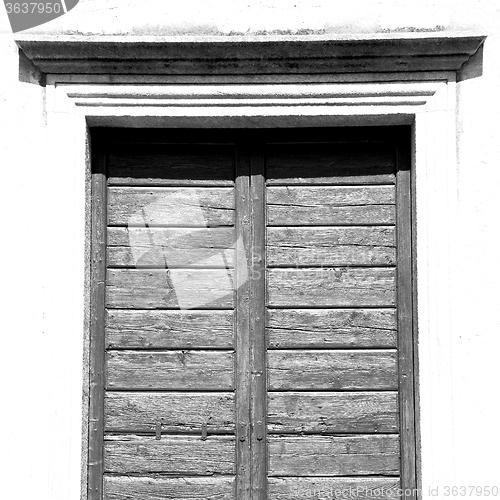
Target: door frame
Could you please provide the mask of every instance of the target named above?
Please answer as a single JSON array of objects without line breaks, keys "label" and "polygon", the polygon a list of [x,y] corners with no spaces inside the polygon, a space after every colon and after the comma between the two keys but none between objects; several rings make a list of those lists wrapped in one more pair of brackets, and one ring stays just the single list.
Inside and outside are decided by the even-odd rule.
[{"label": "door frame", "polygon": [[[68,191],[64,217],[71,225],[71,248],[66,258],[80,287],[80,294],[74,294],[71,330],[83,334],[73,336],[67,347],[68,362],[84,368],[74,392],[82,394],[83,406],[74,403],[61,420],[71,438],[65,453],[69,463],[81,462],[81,479],[71,476],[70,491],[80,490],[82,498],[87,498],[90,322],[91,318],[90,255],[89,239],[92,213],[90,128],[97,126],[111,127],[210,128],[230,127],[367,126],[412,125],[412,169],[414,237],[412,241],[414,285],[414,328],[417,428],[417,487],[420,491],[442,484],[452,484],[453,462],[440,458],[449,455],[455,437],[452,424],[453,406],[450,388],[452,384],[453,291],[458,285],[450,272],[454,266],[453,248],[458,230],[456,148],[456,71],[480,46],[485,37],[475,37],[458,62],[457,54],[447,53],[436,46],[434,38],[416,33],[417,38],[435,47],[433,65],[413,70],[411,65],[397,68],[397,62],[377,66],[378,58],[357,72],[335,72],[319,75],[313,70],[298,74],[290,69],[285,56],[275,74],[257,78],[248,71],[222,76],[150,74],[136,75],[104,69],[78,68],[78,57],[63,69],[46,68],[34,55],[27,54],[46,71],[46,111],[48,136],[52,140],[54,173],[67,183]],[[54,54],[71,48],[71,41],[58,40],[55,46],[37,39],[33,45],[40,53],[45,49]],[[463,40],[459,37],[447,39],[450,45]],[[398,53],[409,53],[411,44]],[[21,47],[28,49],[28,44],[18,41]],[[352,48],[356,45],[357,39],[351,39]],[[127,49],[127,40],[120,42]],[[126,60],[126,50],[120,57]]]},{"label": "door frame", "polygon": [[[118,129],[96,128],[91,131],[92,157],[91,188],[90,342],[89,367],[89,464],[88,487],[90,500],[102,499],[105,374],[105,310],[107,204],[106,149],[108,144],[120,142],[154,144],[158,142],[189,142],[185,135],[193,130],[192,143],[208,142],[232,143],[236,145],[235,173],[236,233],[242,237],[237,240],[236,254],[244,262],[245,269],[237,265],[235,276],[237,293],[241,297],[236,302],[236,311],[238,338],[235,347],[235,357],[246,364],[250,361],[253,368],[249,379],[237,377],[235,389],[237,399],[248,400],[253,415],[265,425],[267,412],[266,395],[265,337],[261,334],[265,329],[265,274],[266,265],[262,257],[265,253],[265,168],[263,147],[267,141],[274,142],[348,142],[378,141],[391,142],[394,148],[396,171],[396,240],[397,256],[396,303],[398,334],[398,388],[401,462],[400,474],[402,490],[413,493],[401,495],[408,499],[415,498],[416,484],[416,446],[414,376],[413,314],[414,310],[412,240],[414,225],[412,220],[411,145],[410,127],[367,127],[341,128],[330,138],[330,128],[316,129],[306,128],[266,132],[260,129],[245,129],[243,134],[230,129]],[[267,493],[266,438],[255,440],[255,431],[245,412],[249,409],[236,404],[236,498],[259,498]],[[247,265],[263,279],[246,281]],[[314,131],[314,140],[306,136],[310,130]],[[252,453],[246,443],[251,440]],[[250,323],[248,314],[251,310],[253,315]]]},{"label": "door frame", "polygon": [[[405,500],[417,498],[418,486],[417,452],[419,431],[417,423],[419,419],[414,413],[419,410],[413,402],[418,399],[418,385],[414,394],[413,382],[419,382],[418,373],[419,367],[414,364],[416,359],[417,331],[416,317],[419,312],[416,305],[416,294],[414,289],[412,293],[407,297],[405,309],[408,314],[404,317],[400,316],[398,322],[406,321],[415,322],[411,328],[413,335],[410,344],[406,344],[403,352],[399,351],[399,371],[400,389],[408,382],[404,391],[405,396],[400,403],[401,447],[401,479],[402,491],[400,497]],[[89,465],[102,461],[101,447],[102,443],[102,426],[98,424],[103,405],[102,398],[102,391],[98,387],[103,374],[99,369],[95,369],[104,350],[92,343],[93,335],[92,330],[103,326],[96,317],[102,316],[99,311],[99,306],[94,307],[99,301],[103,304],[103,291],[101,285],[93,288],[92,283],[103,283],[102,270],[94,272],[99,266],[90,265],[90,298],[89,369],[90,373],[88,382],[90,392],[88,413],[90,423],[88,441],[88,461]],[[412,128],[413,141],[417,142],[418,132],[422,130],[422,118],[425,116],[427,126],[425,132],[427,139],[439,133],[439,127],[430,127],[427,112],[418,111],[411,122],[406,114],[393,114],[369,116],[353,114],[349,116],[348,124],[352,126],[362,126],[379,124],[383,126],[409,124]],[[441,82],[426,82],[419,85],[412,85],[417,91],[413,90],[413,96],[421,100],[424,94],[427,100],[432,89],[433,101],[425,100],[425,107],[434,107],[433,118],[441,113],[444,120],[448,110],[443,108],[444,101],[449,102],[449,94],[454,91],[454,86],[448,82]],[[272,117],[273,125],[290,126],[291,117],[295,124],[299,123],[308,127],[329,125],[338,126],[345,122],[346,117],[342,114],[329,115],[326,121],[323,116],[318,118],[313,114],[317,111],[315,103],[311,102],[307,107],[310,115],[302,114],[298,116]],[[106,183],[91,175],[92,182],[90,207],[93,215],[91,222],[92,233],[104,230],[96,222],[97,217],[103,218],[105,209],[98,200],[105,200],[103,190]],[[95,122],[101,126],[108,126],[116,124],[129,126],[133,124],[142,126],[144,122],[139,119],[135,120],[129,117],[107,117],[104,121],[102,116],[97,117],[86,115],[87,135]],[[87,481],[87,486],[93,493],[88,495],[89,500],[98,500],[103,496],[99,486],[102,482],[102,476],[100,466],[90,466]],[[368,84],[356,84],[356,90],[357,96],[353,99],[352,94],[347,98],[351,101],[348,105],[354,112],[359,111],[359,101],[363,101],[366,95],[373,91]],[[384,97],[392,102],[385,106],[397,106],[398,112],[402,106],[408,106],[407,102],[401,104],[402,98],[397,94],[401,92],[401,88],[395,88],[394,84],[375,84],[379,88],[383,86],[388,88],[390,96]],[[287,98],[298,100],[312,99],[316,97],[309,97],[311,86],[306,84],[294,89],[294,95]],[[162,128],[170,128],[174,122],[183,123],[175,117],[176,108],[170,107],[173,116],[163,117],[154,122],[155,127],[161,124]],[[413,182],[408,178],[402,181],[413,185],[417,182],[415,168],[418,158],[418,152],[416,144],[412,156],[413,167],[410,171],[413,178]],[[94,263],[101,261],[103,248],[101,244],[96,246],[91,244],[90,251],[91,258]],[[71,85],[64,97],[71,100],[76,99],[82,99],[82,89]],[[410,255],[420,252],[417,248],[415,234],[418,228],[411,226],[412,235],[410,248],[405,248]],[[343,84],[332,84],[327,91],[337,95],[342,90],[352,90]],[[232,122],[232,116],[216,117],[214,129],[227,125],[227,119]],[[193,125],[200,129],[205,122],[205,116],[191,117]],[[92,97],[88,97],[89,90],[87,86],[83,90],[85,94],[84,99],[91,99],[103,91],[100,86],[92,93]],[[405,214],[405,220],[415,219],[411,215],[410,211],[416,214],[415,202],[412,209],[410,204]],[[249,115],[241,115],[234,118],[244,119],[236,124],[240,127],[248,124]],[[260,120],[252,121],[254,127],[261,123],[266,127],[266,116]],[[90,156],[94,156],[99,147],[90,149]],[[220,107],[209,109],[202,109],[207,112],[219,111]],[[142,89],[144,93],[151,92],[151,87],[146,86]],[[108,90],[107,95],[108,100],[115,98]],[[416,261],[411,274],[416,277]],[[78,107],[82,106],[81,102],[74,102],[74,106]],[[434,142],[435,153],[439,155],[439,150]],[[446,139],[440,132],[439,137],[447,143]],[[336,107],[330,108],[336,111],[345,111]],[[235,95],[224,97],[224,99],[233,99]],[[324,92],[324,85],[321,84],[320,92]],[[63,86],[58,85],[57,91],[61,91]],[[240,87],[237,91],[242,92],[246,91]],[[96,106],[92,101],[88,107]],[[300,104],[301,114],[305,110]],[[414,192],[412,198],[419,196]],[[422,101],[416,101],[422,106]],[[119,92],[119,88],[112,89]],[[363,102],[361,108],[366,107]],[[93,325],[96,319],[97,326]],[[408,262],[413,262],[411,257]],[[96,394],[92,396],[94,389]],[[434,128],[434,132],[429,131]]]}]

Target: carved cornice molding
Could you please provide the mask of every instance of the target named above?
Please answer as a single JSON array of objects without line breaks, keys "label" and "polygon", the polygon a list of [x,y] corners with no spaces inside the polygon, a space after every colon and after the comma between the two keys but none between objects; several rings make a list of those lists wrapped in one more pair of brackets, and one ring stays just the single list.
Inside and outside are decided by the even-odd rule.
[{"label": "carved cornice molding", "polygon": [[454,102],[447,99],[449,82],[444,80],[417,82],[309,84],[290,84],[178,85],[120,84],[116,85],[57,83],[53,93],[53,111],[84,116],[90,126],[176,127],[207,126],[210,121],[217,126],[252,127],[281,126],[308,126],[312,123],[323,125],[371,124],[371,119],[394,124],[411,124],[418,113],[434,110],[446,111]]}]

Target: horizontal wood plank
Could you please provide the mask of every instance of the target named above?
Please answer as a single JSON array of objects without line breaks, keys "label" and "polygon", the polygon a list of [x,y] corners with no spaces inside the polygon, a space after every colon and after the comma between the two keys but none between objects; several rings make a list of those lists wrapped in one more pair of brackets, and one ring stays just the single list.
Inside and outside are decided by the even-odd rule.
[{"label": "horizontal wood plank", "polygon": [[177,348],[231,348],[233,345],[234,315],[233,311],[220,310],[202,311],[188,311],[182,310],[170,311],[166,310],[162,311],[148,310],[141,311],[127,310],[117,310],[109,309],[106,315],[106,347],[110,349],[115,348],[138,348],[142,349]]},{"label": "horizontal wood plank", "polygon": [[168,188],[113,187],[109,187],[108,192],[108,225],[144,227],[155,226],[175,226],[204,227],[234,224],[234,188]]},{"label": "horizontal wood plank", "polygon": [[317,226],[363,224],[375,225],[380,224],[395,224],[395,186],[372,186],[360,187],[356,186],[340,187],[296,187],[268,187],[267,192],[267,204],[268,208],[267,221],[269,226],[286,226],[290,225],[309,226]]},{"label": "horizontal wood plank", "polygon": [[187,389],[208,390],[232,390],[234,377],[233,356],[232,352],[198,351],[135,352],[125,351],[107,351],[107,389],[156,389],[183,390]]},{"label": "horizontal wood plank", "polygon": [[268,306],[275,307],[355,307],[372,306],[377,307],[394,306],[396,298],[395,269],[391,268],[342,268],[269,269],[268,274]]},{"label": "horizontal wood plank", "polygon": [[335,390],[339,389],[348,390],[354,389],[363,390],[375,389],[394,390],[398,389],[397,368],[397,354],[395,350],[351,351],[300,350],[280,351],[275,350],[268,353],[268,371],[269,389],[274,390]]},{"label": "horizontal wood plank", "polygon": [[184,477],[178,478],[114,476],[104,475],[104,500],[182,500],[234,500],[234,477]]},{"label": "horizontal wood plank", "polygon": [[267,310],[267,335],[269,348],[355,348],[383,347],[392,348],[397,347],[397,325],[395,309],[280,309],[274,310]]},{"label": "horizontal wood plank", "polygon": [[360,477],[348,478],[318,477],[271,477],[269,481],[269,500],[288,500],[323,499],[327,500],[356,498],[358,500],[393,500],[398,497],[398,490],[400,486],[400,478],[372,478]]},{"label": "horizontal wood plank", "polygon": [[286,227],[282,228],[270,227],[267,232],[267,266],[318,266],[373,265],[395,265],[396,259],[395,228],[391,227]]},{"label": "horizontal wood plank", "polygon": [[400,470],[399,461],[399,437],[390,435],[374,436],[306,436],[292,437],[269,436],[269,476],[329,476],[370,475],[398,475]]},{"label": "horizontal wood plank", "polygon": [[389,143],[369,143],[351,142],[353,143],[301,144],[276,144],[268,145],[266,153],[268,185],[320,184],[395,184],[395,146]]},{"label": "horizontal wood plank", "polygon": [[111,145],[108,155],[108,184],[135,185],[230,185],[234,183],[234,145],[167,144],[118,144]]},{"label": "horizontal wood plank", "polygon": [[271,392],[268,396],[268,415],[267,419],[268,431],[274,433],[381,433],[393,433],[398,431],[399,414],[397,392],[318,392],[314,393],[292,392],[277,393]]},{"label": "horizontal wood plank", "polygon": [[111,269],[107,271],[106,296],[106,305],[110,308],[132,308],[139,309],[172,308],[188,309],[197,308],[232,308],[234,303],[233,276],[233,270],[227,269],[179,269],[157,270]]},{"label": "horizontal wood plank", "polygon": [[233,227],[206,228],[134,228],[110,227],[108,230],[107,265],[113,267],[160,267],[164,268],[179,267],[234,267],[234,257],[235,231]]},{"label": "horizontal wood plank", "polygon": [[192,436],[162,436],[162,440],[156,440],[154,436],[115,435],[105,437],[104,448],[104,471],[108,473],[131,474],[144,474],[159,473],[169,475],[188,475],[209,476],[215,474],[235,474],[235,437],[219,436],[208,436],[206,440]]},{"label": "horizontal wood plank", "polygon": [[138,432],[155,432],[157,420],[162,420],[162,432],[193,432],[201,434],[201,425],[207,424],[209,433],[234,432],[235,426],[234,394],[228,393],[166,393],[108,392],[105,396],[105,431]]}]

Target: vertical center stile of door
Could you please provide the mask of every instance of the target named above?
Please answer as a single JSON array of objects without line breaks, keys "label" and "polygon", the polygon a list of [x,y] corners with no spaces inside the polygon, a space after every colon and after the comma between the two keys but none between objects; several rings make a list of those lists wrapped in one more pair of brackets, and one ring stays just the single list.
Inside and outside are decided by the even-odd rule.
[{"label": "vertical center stile of door", "polygon": [[267,403],[266,360],[265,322],[266,295],[265,288],[265,229],[266,225],[265,212],[265,197],[264,160],[263,147],[252,146],[250,186],[252,242],[251,251],[250,304],[251,374],[251,415],[252,465],[252,500],[267,500],[267,452],[266,425]]},{"label": "vertical center stile of door", "polygon": [[236,474],[235,497],[239,500],[251,500],[251,475],[252,471],[251,460],[251,442],[249,434],[251,387],[250,372],[251,368],[250,359],[250,315],[251,239],[250,186],[250,157],[247,147],[237,147],[235,155],[235,200],[236,214],[235,227],[236,231],[235,240],[236,251],[235,274],[236,323],[235,336],[235,365],[234,369],[235,379],[236,405]]}]

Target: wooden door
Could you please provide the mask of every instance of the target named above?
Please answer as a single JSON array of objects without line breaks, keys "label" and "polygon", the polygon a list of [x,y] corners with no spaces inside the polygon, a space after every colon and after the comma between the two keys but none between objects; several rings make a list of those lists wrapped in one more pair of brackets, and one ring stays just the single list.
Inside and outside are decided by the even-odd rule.
[{"label": "wooden door", "polygon": [[113,500],[162,498],[191,499],[284,500],[339,497],[334,492],[350,491],[352,496],[390,498],[399,487],[412,488],[415,484],[412,328],[411,216],[408,140],[407,130],[388,128],[381,131],[327,129],[286,132],[214,131],[98,132],[94,135],[90,435],[89,462],[89,498]]}]

